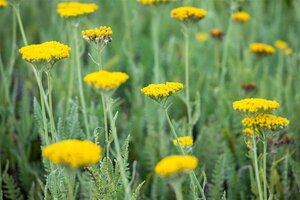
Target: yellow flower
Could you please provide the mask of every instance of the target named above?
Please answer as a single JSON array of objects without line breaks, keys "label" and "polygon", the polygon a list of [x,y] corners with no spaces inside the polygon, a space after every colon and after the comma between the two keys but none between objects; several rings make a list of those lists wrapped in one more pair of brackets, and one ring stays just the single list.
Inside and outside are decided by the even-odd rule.
[{"label": "yellow flower", "polygon": [[7,0],[0,0],[0,7],[4,7],[8,5],[8,4]]},{"label": "yellow flower", "polygon": [[185,136],[183,137],[179,137],[178,139],[174,139],[173,142],[174,145],[178,146],[178,141],[179,143],[179,145],[182,147],[189,147],[193,145],[193,138],[189,136]]},{"label": "yellow flower", "polygon": [[294,51],[290,48],[286,48],[284,51],[285,55],[291,55],[293,52]]},{"label": "yellow flower", "polygon": [[95,12],[98,8],[98,6],[96,4],[92,3],[88,3],[70,2],[62,2],[57,4],[57,10],[58,14],[62,17],[77,17],[82,15],[89,14]]},{"label": "yellow flower", "polygon": [[285,42],[281,40],[277,40],[274,44],[274,45],[277,49],[282,50],[286,49],[288,46],[289,45]]},{"label": "yellow flower", "polygon": [[203,32],[198,32],[196,35],[196,39],[201,42],[203,42],[207,40],[208,40],[208,34]]},{"label": "yellow flower", "polygon": [[206,16],[206,11],[200,8],[193,7],[189,7],[185,6],[183,7],[179,7],[172,10],[171,11],[171,17],[178,20],[183,21],[198,21]]},{"label": "yellow flower", "polygon": [[244,135],[249,136],[253,135],[254,132],[253,129],[249,128],[247,128],[243,129],[243,131]]},{"label": "yellow flower", "polygon": [[89,74],[84,77],[84,82],[98,89],[105,90],[110,90],[119,87],[122,83],[126,82],[129,77],[126,73],[120,72],[111,72],[104,70],[99,70],[101,71],[94,72]]},{"label": "yellow flower", "polygon": [[259,55],[271,55],[275,53],[275,49],[270,45],[269,45],[262,43],[251,43],[249,47],[250,51]]},{"label": "yellow flower", "polygon": [[217,28],[215,28],[211,30],[210,33],[211,37],[213,37],[213,38],[221,40],[224,35],[223,31]]},{"label": "yellow flower", "polygon": [[102,150],[101,147],[96,144],[89,141],[71,140],[65,140],[47,146],[42,149],[42,156],[56,164],[68,165],[73,168],[76,168],[89,165],[96,164],[99,160],[102,154]]},{"label": "yellow flower", "polygon": [[48,41],[50,42],[45,42],[41,44],[35,44],[23,47],[18,51],[22,54],[23,59],[29,62],[49,62],[53,64],[54,63],[62,59],[67,58],[70,56],[70,50],[71,50],[68,46],[58,42],[54,41]]},{"label": "yellow flower", "polygon": [[232,19],[233,20],[237,22],[245,23],[246,22],[250,19],[250,15],[246,12],[244,11],[240,11],[242,12],[237,12],[233,13],[231,17]]},{"label": "yellow flower", "polygon": [[233,109],[241,112],[245,112],[254,113],[262,111],[266,112],[272,110],[276,109],[279,107],[279,103],[277,101],[273,100],[269,100],[258,98],[247,98],[242,100],[236,101],[233,102]]},{"label": "yellow flower", "polygon": [[105,44],[109,43],[112,39],[112,35],[113,33],[111,27],[105,26],[100,26],[100,27],[95,29],[83,30],[82,33],[83,38],[87,40],[88,41],[92,41],[98,43],[105,43]]},{"label": "yellow flower", "polygon": [[174,155],[166,157],[157,163],[155,167],[155,172],[160,176],[166,177],[178,174],[179,173],[188,171],[193,170],[197,167],[198,163],[198,159],[196,157],[187,155]]},{"label": "yellow flower", "polygon": [[138,2],[145,5],[155,5],[165,3],[175,2],[177,0],[137,0],[137,2]]},{"label": "yellow flower", "polygon": [[242,120],[242,124],[246,127],[259,127],[264,128],[271,129],[288,126],[289,124],[289,120],[285,118],[282,117],[269,114],[257,114],[259,115],[251,116],[247,117]]},{"label": "yellow flower", "polygon": [[167,82],[164,84],[165,83],[159,84],[151,84],[141,89],[141,92],[150,97],[156,100],[160,101],[162,98],[167,97],[175,93],[183,88],[183,84],[182,83],[174,82]]}]

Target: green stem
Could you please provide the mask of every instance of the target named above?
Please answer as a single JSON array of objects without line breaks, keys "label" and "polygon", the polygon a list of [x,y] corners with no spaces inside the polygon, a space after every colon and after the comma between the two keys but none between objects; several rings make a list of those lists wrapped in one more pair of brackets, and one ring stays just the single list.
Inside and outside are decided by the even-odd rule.
[{"label": "green stem", "polygon": [[79,92],[82,109],[84,121],[86,133],[88,137],[89,136],[90,138],[89,127],[87,116],[87,112],[86,107],[85,100],[83,92],[82,76],[81,71],[79,50],[79,43],[77,35],[77,27],[78,26],[74,25],[73,36],[74,36],[75,46],[75,53],[76,61],[77,75],[79,87]]},{"label": "green stem", "polygon": [[66,183],[68,189],[67,200],[72,200],[76,199],[75,197],[76,195],[74,194],[75,182],[76,174],[74,170],[72,169],[66,169],[65,175],[65,179]]},{"label": "green stem", "polygon": [[50,123],[50,127],[52,135],[52,137],[53,141],[57,141],[58,139],[56,133],[55,127],[55,123],[53,114],[53,110],[52,95],[52,79],[50,71],[48,72],[46,72],[47,77],[48,91],[49,104],[49,108],[50,112],[49,113]]},{"label": "green stem", "polygon": [[101,97],[102,103],[103,113],[104,121],[105,131],[106,147],[107,158],[109,158],[109,153],[110,145],[109,138],[108,129],[107,114],[107,108],[106,101],[107,103],[106,99],[105,94],[104,95],[101,91]]},{"label": "green stem", "polygon": [[153,70],[154,76],[154,83],[159,83],[160,79],[159,80],[160,70],[159,65],[160,61],[159,56],[159,33],[158,29],[159,25],[159,13],[156,13],[154,9],[152,12],[152,25],[151,23],[152,31],[152,43],[154,55],[154,66]]},{"label": "green stem", "polygon": [[173,181],[169,184],[172,186],[172,187],[174,191],[176,196],[176,200],[183,200],[182,190],[181,183],[180,181],[175,181],[177,180]]},{"label": "green stem", "polygon": [[28,44],[27,39],[25,33],[23,25],[20,14],[20,4],[18,3],[16,4],[12,4],[13,7],[16,15],[19,26],[23,41],[26,47]]},{"label": "green stem", "polygon": [[[74,80],[74,66],[76,62],[76,57],[74,56],[72,56],[72,59],[69,66],[68,81],[68,88],[67,99],[66,114],[69,111],[70,103],[68,103],[71,98],[73,92]],[[67,23],[67,29],[70,36],[72,34],[72,30],[71,25],[70,23]],[[73,53],[73,49],[75,46],[74,42],[75,44],[74,38],[71,37],[69,40],[71,44],[72,50]]]},{"label": "green stem", "polygon": [[259,199],[262,200],[263,200],[263,197],[261,185],[259,174],[258,162],[257,155],[257,146],[255,136],[255,134],[252,134],[253,150],[252,148],[253,152],[253,157],[254,161],[253,162],[255,170],[255,174],[257,185],[257,187],[259,195]]},{"label": "green stem", "polygon": [[267,200],[267,174],[266,176],[267,171],[266,173],[267,167],[267,141],[265,133],[263,133],[263,158],[262,156],[263,160],[263,174],[264,190],[264,199]]}]

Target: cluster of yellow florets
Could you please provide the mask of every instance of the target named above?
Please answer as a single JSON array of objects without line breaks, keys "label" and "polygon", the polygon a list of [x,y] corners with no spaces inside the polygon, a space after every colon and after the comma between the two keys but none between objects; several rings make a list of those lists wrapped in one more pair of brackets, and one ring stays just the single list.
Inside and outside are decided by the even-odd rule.
[{"label": "cluster of yellow florets", "polygon": [[287,42],[281,40],[277,40],[274,44],[274,46],[278,49],[282,51],[287,55],[290,55],[292,53],[292,49],[288,46]]},{"label": "cluster of yellow florets", "polygon": [[57,4],[57,11],[60,16],[65,17],[75,17],[83,15],[88,14],[95,12],[98,8],[98,7],[96,4],[92,3],[88,3],[70,2],[62,2]]},{"label": "cluster of yellow florets", "polygon": [[84,81],[94,87],[98,89],[105,90],[110,90],[119,87],[122,83],[126,82],[126,81],[129,77],[126,73],[120,72],[110,72],[105,70],[101,70],[101,71],[94,72],[89,74],[84,77]]},{"label": "cluster of yellow florets", "polygon": [[193,138],[189,136],[182,136],[184,137],[180,137],[178,138],[173,140],[173,144],[177,146],[180,145],[178,146],[185,147],[189,147],[193,145]]},{"label": "cluster of yellow florets", "polygon": [[102,42],[106,44],[110,42],[112,39],[112,35],[113,33],[111,27],[105,26],[100,26],[100,27],[95,29],[83,30],[82,33],[83,38],[87,40],[88,41],[92,41],[97,43]]},{"label": "cluster of yellow florets", "polygon": [[145,5],[155,5],[165,3],[175,2],[177,0],[137,0],[137,2],[138,2]]},{"label": "cluster of yellow florets", "polygon": [[58,142],[47,146],[42,149],[42,156],[54,163],[57,164],[67,165],[73,168],[77,168],[79,167],[91,165],[97,163],[101,157],[102,153],[102,150],[100,146],[89,141],[71,140],[63,140],[65,141]]},{"label": "cluster of yellow florets", "polygon": [[188,171],[193,170],[197,167],[198,163],[198,159],[196,157],[187,155],[174,155],[166,157],[160,161],[156,164],[155,169],[156,174],[160,175],[161,176],[166,177],[178,174],[179,173]]},{"label": "cluster of yellow florets", "polygon": [[221,29],[215,28],[211,30],[210,33],[211,37],[215,38],[216,39],[220,39],[218,40],[222,39],[223,35],[224,37],[224,33]]},{"label": "cluster of yellow florets", "polygon": [[243,11],[239,12],[237,12],[233,13],[231,17],[234,21],[243,23],[247,22],[250,18],[250,16],[247,12]]},{"label": "cluster of yellow florets", "polygon": [[0,7],[4,7],[8,5],[8,4],[7,0],[0,0]]},{"label": "cluster of yellow florets", "polygon": [[49,42],[45,42],[41,44],[36,44],[23,47],[18,51],[22,54],[23,59],[29,62],[38,62],[42,61],[49,62],[55,62],[62,59],[67,58],[70,56],[70,50],[71,50],[68,46],[55,41],[51,41]]},{"label": "cluster of yellow florets", "polygon": [[250,51],[259,55],[271,55],[275,53],[275,49],[270,45],[269,45],[262,43],[251,43],[249,47]]},{"label": "cluster of yellow florets", "polygon": [[260,114],[256,115],[247,117],[242,120],[242,124],[246,127],[259,127],[263,128],[272,129],[280,127],[284,127],[289,125],[289,120],[285,118],[279,116],[275,116],[270,114]]},{"label": "cluster of yellow florets", "polygon": [[183,6],[185,7],[179,7],[172,10],[171,11],[171,17],[178,20],[183,21],[197,21],[205,17],[207,12],[201,8],[191,7]]},{"label": "cluster of yellow florets", "polygon": [[196,35],[196,39],[200,42],[206,42],[204,41],[208,40],[208,34],[204,32],[198,32]]},{"label": "cluster of yellow florets", "polygon": [[167,97],[175,93],[183,88],[183,84],[182,83],[174,82],[167,82],[164,84],[151,84],[141,89],[141,92],[145,94],[145,95],[157,100],[161,99],[162,98]]},{"label": "cluster of yellow florets", "polygon": [[279,107],[279,103],[277,101],[273,100],[269,100],[258,98],[247,98],[242,100],[236,101],[233,102],[233,108],[241,112],[247,112],[252,113],[261,112],[265,112],[276,109]]}]

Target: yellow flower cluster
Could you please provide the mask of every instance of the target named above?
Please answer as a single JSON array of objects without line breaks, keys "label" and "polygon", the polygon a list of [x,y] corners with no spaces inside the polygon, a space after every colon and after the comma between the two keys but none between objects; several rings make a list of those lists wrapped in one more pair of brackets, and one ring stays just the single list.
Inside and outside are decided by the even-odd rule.
[{"label": "yellow flower cluster", "polygon": [[250,51],[259,55],[271,55],[275,53],[275,49],[270,45],[269,45],[262,43],[251,43],[249,47]]},{"label": "yellow flower cluster", "polygon": [[65,140],[47,146],[42,149],[42,156],[56,164],[68,165],[73,168],[77,168],[79,167],[91,165],[97,163],[101,157],[102,153],[102,151],[101,147],[96,144],[89,141],[71,140]]},{"label": "yellow flower cluster", "polygon": [[174,155],[166,157],[157,163],[155,167],[155,172],[160,176],[166,177],[178,174],[179,173],[188,171],[193,170],[197,167],[198,163],[198,159],[196,157],[187,155]]},{"label": "yellow flower cluster", "polygon": [[243,131],[244,135],[249,136],[253,135],[254,132],[252,128],[247,128],[243,129]]},{"label": "yellow flower cluster", "polygon": [[8,5],[8,4],[7,0],[0,0],[0,7],[4,7]]},{"label": "yellow flower cluster", "polygon": [[270,114],[260,114],[256,115],[247,117],[242,120],[242,124],[246,127],[255,127],[266,128],[271,129],[279,127],[284,127],[289,125],[289,120],[285,118],[279,116],[275,116]]},{"label": "yellow flower cluster", "polygon": [[120,72],[111,72],[104,70],[99,70],[101,71],[94,72],[89,74],[84,77],[84,82],[98,89],[106,90],[110,90],[118,87],[128,79],[129,77],[126,73]]},{"label": "yellow flower cluster", "polygon": [[111,27],[105,26],[100,26],[100,27],[95,29],[83,30],[82,33],[83,38],[87,40],[88,41],[92,41],[97,43],[102,42],[106,44],[110,42],[112,39],[112,35],[113,33]]},{"label": "yellow flower cluster", "polygon": [[60,16],[65,17],[77,17],[82,15],[89,14],[95,12],[98,8],[98,6],[96,4],[92,3],[88,3],[70,2],[62,2],[57,4],[57,11]]},{"label": "yellow flower cluster", "polygon": [[221,40],[224,35],[223,31],[221,29],[215,28],[211,30],[210,33],[211,37],[213,37],[213,38]]},{"label": "yellow flower cluster", "polygon": [[250,19],[250,15],[246,12],[244,11],[240,11],[242,12],[237,12],[233,13],[231,17],[232,19],[233,20],[237,22],[245,23],[246,22]]},{"label": "yellow flower cluster", "polygon": [[175,2],[177,0],[137,0],[137,2],[138,2],[145,5],[155,5],[165,3]]},{"label": "yellow flower cluster", "polygon": [[70,56],[70,47],[61,43],[54,41],[48,41],[50,42],[45,42],[41,44],[36,44],[23,47],[18,51],[22,54],[23,59],[29,62],[33,62],[37,61],[38,62],[42,61],[51,62],[55,62],[62,59],[67,58]]},{"label": "yellow flower cluster", "polygon": [[234,101],[233,104],[233,109],[237,110],[241,112],[245,112],[254,113],[262,111],[266,112],[271,110],[276,109],[279,107],[279,103],[277,101],[273,100],[269,100],[258,98],[248,98],[237,101]]},{"label": "yellow flower cluster", "polygon": [[201,8],[191,7],[183,6],[185,7],[179,7],[172,10],[171,11],[171,17],[178,20],[183,21],[188,21],[186,20],[193,21],[197,21],[205,17],[207,12]]},{"label": "yellow flower cluster", "polygon": [[277,40],[274,44],[274,46],[278,49],[282,51],[287,55],[290,55],[292,53],[292,49],[290,48],[289,47],[287,43],[287,42],[281,40]]},{"label": "yellow flower cluster", "polygon": [[203,32],[199,32],[196,34],[196,38],[199,42],[203,42],[207,40],[208,40],[208,34]]},{"label": "yellow flower cluster", "polygon": [[156,100],[160,100],[162,98],[167,97],[175,93],[183,88],[183,84],[182,83],[174,82],[167,82],[164,84],[151,84],[141,89],[141,92],[150,97]]},{"label": "yellow flower cluster", "polygon": [[177,146],[178,146],[178,142],[179,144],[179,146],[184,147],[189,147],[193,145],[193,138],[189,136],[183,136],[185,137],[180,137],[176,139],[173,140],[173,144]]}]

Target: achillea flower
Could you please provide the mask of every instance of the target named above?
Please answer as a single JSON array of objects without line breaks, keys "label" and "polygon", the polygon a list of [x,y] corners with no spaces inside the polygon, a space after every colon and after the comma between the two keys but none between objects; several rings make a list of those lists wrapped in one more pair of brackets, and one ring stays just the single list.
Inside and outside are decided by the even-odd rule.
[{"label": "achillea flower", "polygon": [[185,172],[193,170],[197,167],[198,163],[198,159],[196,157],[187,155],[174,155],[166,157],[157,163],[155,167],[155,171],[158,175],[163,177],[167,177],[178,174],[178,173]]},{"label": "achillea flower", "polygon": [[183,21],[190,21],[194,22],[198,21],[206,16],[206,11],[200,8],[184,6],[185,7],[179,7],[172,10],[171,11],[171,17],[178,20]]},{"label": "achillea flower", "polygon": [[200,42],[206,42],[204,41],[208,40],[208,34],[203,32],[198,32],[196,35],[196,39]]},{"label": "achillea flower", "polygon": [[129,77],[126,73],[120,72],[111,72],[104,70],[99,70],[101,71],[94,72],[89,74],[84,77],[84,82],[98,89],[105,90],[109,90],[114,89],[118,87],[125,82],[126,82]]},{"label": "achillea flower", "polygon": [[58,14],[62,17],[67,17],[65,18],[72,17],[76,17],[95,12],[98,8],[98,7],[96,4],[92,3],[88,3],[70,2],[62,2],[57,4],[57,10]]},{"label": "achillea flower", "polygon": [[253,128],[255,129],[247,127],[242,130],[244,131],[242,131],[245,136],[251,137],[253,134],[258,135],[259,131],[257,128]]},{"label": "achillea flower", "polygon": [[231,17],[232,19],[233,20],[237,22],[243,23],[247,22],[250,18],[250,16],[247,12],[243,11],[239,12],[237,12],[233,13]]},{"label": "achillea flower", "polygon": [[4,7],[8,5],[8,4],[7,0],[0,0],[0,7]]},{"label": "achillea flower", "polygon": [[176,139],[173,140],[173,144],[177,146],[180,145],[178,146],[185,147],[189,147],[193,145],[193,138],[189,136],[183,136],[185,137],[180,137]]},{"label": "achillea flower", "polygon": [[279,103],[277,101],[273,100],[269,100],[258,98],[247,98],[242,100],[236,101],[233,102],[233,109],[242,112],[255,113],[263,111],[264,112],[265,112],[276,109],[279,107]]},{"label": "achillea flower", "polygon": [[183,88],[183,84],[182,83],[174,82],[167,82],[164,84],[165,83],[159,84],[151,84],[141,89],[141,92],[153,99],[156,100],[160,101],[161,100],[165,97],[168,97],[175,93]]},{"label": "achillea flower", "polygon": [[41,44],[35,44],[23,47],[18,51],[22,54],[22,58],[27,61],[32,63],[45,62],[54,63],[62,59],[67,58],[70,56],[70,47],[61,43],[54,41],[48,41],[50,42],[45,42]]},{"label": "achillea flower", "polygon": [[215,39],[221,40],[223,38],[224,34],[225,33],[221,30],[217,28],[215,28],[211,30],[210,33],[211,37],[213,37]]},{"label": "achillea flower", "polygon": [[137,0],[137,2],[138,2],[145,5],[156,5],[160,4],[167,3],[175,2],[177,0]]},{"label": "achillea flower", "polygon": [[274,44],[275,47],[280,50],[284,50],[284,49],[288,48],[288,44],[285,42],[281,40],[277,40]]},{"label": "achillea flower", "polygon": [[293,52],[294,51],[290,48],[286,48],[284,51],[285,55],[291,55]]},{"label": "achillea flower", "polygon": [[102,151],[101,147],[96,144],[89,141],[71,140],[65,140],[47,146],[42,149],[42,153],[43,157],[47,159],[56,164],[67,165],[73,168],[78,168],[84,166],[92,165],[97,163],[101,157],[102,153]]},{"label": "achillea flower", "polygon": [[250,44],[249,48],[251,52],[256,53],[258,55],[271,55],[275,53],[275,49],[270,45],[269,45],[262,43],[254,43]]},{"label": "achillea flower", "polygon": [[94,42],[98,44],[98,43],[102,43],[106,44],[112,41],[112,35],[113,33],[111,27],[105,26],[101,26],[98,28],[94,29],[84,30],[82,31],[82,35],[85,40]]},{"label": "achillea flower", "polygon": [[289,120],[285,118],[282,117],[269,114],[257,114],[259,115],[251,116],[247,117],[242,120],[242,124],[246,127],[257,127],[270,129],[274,129],[287,126],[289,125]]}]

